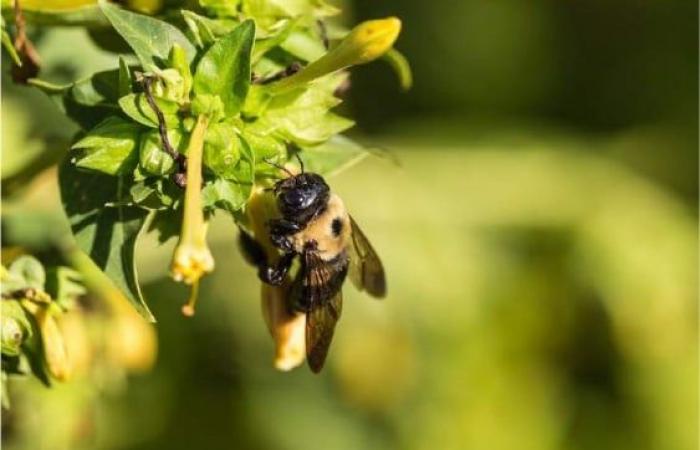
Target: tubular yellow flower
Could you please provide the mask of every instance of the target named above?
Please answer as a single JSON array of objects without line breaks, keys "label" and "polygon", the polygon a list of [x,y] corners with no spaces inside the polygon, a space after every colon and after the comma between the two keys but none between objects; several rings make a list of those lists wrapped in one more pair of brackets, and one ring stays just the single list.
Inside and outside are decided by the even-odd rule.
[{"label": "tubular yellow flower", "polygon": [[353,65],[366,64],[380,57],[391,49],[401,30],[401,21],[393,16],[388,18],[366,21],[356,26],[337,46],[296,74],[269,85],[269,91],[274,94],[284,92],[309,82],[324,75],[334,72]]},{"label": "tubular yellow flower", "polygon": [[[275,342],[275,348],[274,367],[279,370],[288,371],[302,364],[305,358],[305,335],[306,315],[302,313],[292,312],[288,309],[287,298],[291,281],[288,276],[281,286],[273,286],[263,283],[261,287],[261,308],[266,325]],[[249,202],[248,214],[255,238],[262,244],[270,261],[274,263],[279,256],[278,251],[271,245],[265,223],[274,216],[276,210],[273,197],[259,188],[253,192]]]},{"label": "tubular yellow flower", "polygon": [[[206,115],[200,115],[192,132],[187,152],[187,180],[184,204],[184,214],[180,239],[174,253],[171,268],[171,273],[174,279],[196,287],[200,278],[214,269],[214,260],[206,242],[207,225],[204,219],[201,203],[202,173],[202,157],[204,136],[209,120]],[[193,295],[183,311],[186,315],[192,315],[196,295]]]}]

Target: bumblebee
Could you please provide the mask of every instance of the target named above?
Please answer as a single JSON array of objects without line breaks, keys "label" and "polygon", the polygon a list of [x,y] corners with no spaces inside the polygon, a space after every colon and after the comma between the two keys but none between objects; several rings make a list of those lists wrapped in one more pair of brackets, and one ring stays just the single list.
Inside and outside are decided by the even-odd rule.
[{"label": "bumblebee", "polygon": [[[386,296],[385,273],[381,262],[372,246],[357,224],[348,213],[341,198],[332,192],[323,178],[318,174],[302,171],[299,175],[288,172],[289,177],[277,181],[272,190],[280,217],[267,221],[268,238],[281,255],[275,264],[269,264],[259,243],[246,233],[241,233],[241,246],[248,259],[257,266],[259,278],[265,283],[275,286],[287,286],[287,309],[307,314],[305,335],[307,363],[314,373],[318,373],[323,367],[334,332],[342,310],[342,287],[348,275],[357,288],[377,298]],[[300,262],[291,283],[284,283],[296,259]]]}]

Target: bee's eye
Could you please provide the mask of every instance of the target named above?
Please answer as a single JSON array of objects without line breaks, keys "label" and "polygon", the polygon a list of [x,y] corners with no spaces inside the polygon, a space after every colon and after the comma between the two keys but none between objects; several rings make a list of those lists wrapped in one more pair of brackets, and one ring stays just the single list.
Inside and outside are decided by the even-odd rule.
[{"label": "bee's eye", "polygon": [[291,190],[284,194],[284,202],[291,206],[297,207],[301,206],[304,202],[304,197],[303,193],[299,190]]}]

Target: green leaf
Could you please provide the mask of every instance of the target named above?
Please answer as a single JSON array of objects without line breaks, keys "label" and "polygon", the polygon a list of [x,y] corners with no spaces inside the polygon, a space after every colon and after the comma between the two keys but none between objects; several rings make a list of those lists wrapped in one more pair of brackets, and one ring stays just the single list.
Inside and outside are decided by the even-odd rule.
[{"label": "green leaf", "polygon": [[407,58],[400,52],[392,48],[383,55],[383,58],[388,62],[395,72],[399,80],[400,85],[403,90],[408,90],[412,87],[413,81],[412,72]]},{"label": "green leaf", "polygon": [[181,11],[184,20],[189,29],[192,36],[197,46],[203,48],[212,44],[216,39],[211,29],[211,19],[197,14],[191,11],[185,10]]},{"label": "green leaf", "polygon": [[208,127],[205,135],[204,142],[203,161],[205,165],[217,175],[224,178],[229,178],[235,175],[236,165],[240,158],[240,141],[235,131],[231,125],[224,123],[215,123]]},{"label": "green leaf", "polygon": [[338,135],[333,137],[325,143],[317,146],[309,147],[302,147],[303,153],[301,154],[306,170],[326,176],[331,176],[356,164],[367,156],[368,152],[365,148],[346,137],[341,135]]},{"label": "green leaf", "polygon": [[82,277],[80,273],[68,267],[60,266],[49,269],[47,275],[46,292],[50,295],[59,306],[65,309],[72,307],[76,299],[88,292],[82,283]]},{"label": "green leaf", "polygon": [[206,184],[202,191],[202,197],[203,207],[206,209],[220,208],[232,213],[240,211],[246,203],[251,194],[255,179],[255,154],[247,142],[240,137],[240,158],[232,174],[229,179],[217,178],[213,181]]},{"label": "green leaf", "polygon": [[186,53],[188,62],[192,61],[196,53],[195,48],[178,28],[170,24],[151,17],[130,12],[122,9],[115,5],[104,0],[99,0],[99,6],[104,14],[117,31],[130,45],[146,70],[152,71],[158,68],[158,62],[166,60],[174,43],[179,44]]},{"label": "green leaf", "polygon": [[318,80],[304,89],[297,89],[284,94],[273,97],[267,106],[267,110],[262,121],[275,126],[278,132],[288,139],[300,145],[314,145],[324,142],[334,135],[346,130],[354,125],[354,121],[338,116],[328,110],[339,104],[340,100],[333,93],[348,75],[339,73],[329,75]]},{"label": "green leaf", "polygon": [[[173,172],[175,168],[175,162],[172,157],[164,150],[159,131],[155,130],[151,130],[144,135],[141,141],[139,153],[139,165],[147,174],[162,176]],[[182,135],[178,129],[170,128],[167,132],[168,139],[173,148],[179,152],[184,152],[187,141],[182,139]]]},{"label": "green leaf", "polygon": [[82,172],[72,164],[67,157],[59,169],[59,186],[64,210],[68,218],[77,244],[126,296],[143,317],[152,322],[154,319],[143,299],[139,285],[134,256],[135,248],[139,234],[146,220],[146,211],[139,208],[125,205],[120,200],[126,196],[123,177],[113,177],[94,172]]},{"label": "green leaf", "polygon": [[232,116],[239,112],[245,100],[250,84],[250,58],[255,35],[255,23],[251,20],[247,20],[212,45],[199,62],[194,77],[194,90],[197,95],[218,95],[224,103],[224,107],[227,115]]},{"label": "green leaf", "polygon": [[251,184],[217,178],[212,182],[206,184],[202,190],[202,197],[203,207],[206,209],[220,208],[230,212],[234,212],[241,209],[245,204],[250,196],[251,188]]},{"label": "green leaf", "polygon": [[156,177],[150,177],[134,183],[129,190],[132,202],[137,204],[141,207],[151,210],[163,210],[172,208],[177,199],[182,196],[183,192],[180,188],[176,187],[170,180]]},{"label": "green leaf", "polygon": [[6,50],[15,65],[19,66],[23,65],[17,53],[11,38],[7,32],[5,23],[3,18],[1,25],[2,26],[1,35],[1,40],[3,48]]},{"label": "green leaf", "polygon": [[62,9],[34,8],[23,6],[23,13],[27,22],[34,25],[57,26],[70,26],[103,27],[109,24],[100,10],[98,6],[93,4],[69,9]]},{"label": "green leaf", "polygon": [[14,276],[23,281],[25,288],[32,288],[40,290],[43,290],[45,285],[46,277],[45,271],[42,264],[34,257],[27,255],[23,255],[19,257],[10,265],[9,270],[10,275]]},{"label": "green leaf", "polygon": [[[118,103],[122,111],[131,118],[141,124],[153,128],[158,128],[158,121],[156,113],[151,107],[147,99],[144,94],[135,94],[131,93],[119,99]],[[163,114],[167,127],[174,127],[178,126],[180,120],[177,114],[179,108],[178,103],[160,98],[154,98],[155,102]]]},{"label": "green leaf", "polygon": [[326,49],[321,41],[314,36],[312,36],[308,30],[294,30],[280,45],[284,50],[301,59],[308,62],[316,60],[323,56],[326,53]]},{"label": "green leaf", "polygon": [[120,98],[127,95],[132,92],[132,78],[130,70],[125,60],[122,56],[119,56],[118,86],[118,94]]},{"label": "green leaf", "polygon": [[157,232],[157,238],[159,243],[162,244],[180,235],[182,224],[183,212],[181,208],[174,208],[157,211],[153,219],[149,225],[148,232]]},{"label": "green leaf", "polygon": [[[279,31],[275,34],[264,39],[260,39],[256,40],[252,55],[252,63],[254,64],[260,60],[267,52],[278,46],[288,38],[292,31],[299,21],[297,18],[292,20],[289,20],[281,26]],[[322,46],[323,51],[325,51]]]},{"label": "green leaf", "polygon": [[136,124],[124,120],[118,117],[109,117],[95,127],[84,137],[72,146],[73,149],[83,149],[83,155],[77,158],[76,166],[91,169],[113,175],[121,173],[130,173],[136,167],[137,159],[137,153],[136,149],[141,130]]},{"label": "green leaf", "polygon": [[283,140],[274,135],[274,128],[270,128],[266,129],[262,126],[264,121],[257,121],[243,128],[240,135],[246,140],[256,155],[260,158],[273,158],[285,154],[286,150],[286,145]]},{"label": "green leaf", "polygon": [[98,72],[87,78],[68,85],[55,85],[38,79],[30,80],[30,84],[41,90],[54,100],[61,110],[84,129],[90,129],[106,118],[119,110],[117,103],[119,96],[119,69]]}]

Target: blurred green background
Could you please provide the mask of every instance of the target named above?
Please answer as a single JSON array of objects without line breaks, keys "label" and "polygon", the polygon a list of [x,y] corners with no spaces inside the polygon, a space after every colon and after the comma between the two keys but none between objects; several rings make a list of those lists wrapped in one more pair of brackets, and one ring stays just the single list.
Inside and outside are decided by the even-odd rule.
[{"label": "blurred green background", "polygon": [[[346,287],[344,313],[324,372],[316,377],[304,368],[286,374],[273,371],[273,347],[261,317],[255,273],[238,256],[234,224],[222,216],[215,221],[210,239],[218,270],[205,281],[197,316],[187,320],[179,312],[187,293],[166,278],[171,247],[157,248],[152,238],[138,254],[146,298],[158,319],[159,357],[152,372],[115,382],[80,380],[47,390],[28,380],[11,385],[15,403],[3,417],[3,444],[6,449],[488,449],[695,449],[698,436],[698,100],[697,1],[582,0],[577,2],[502,0],[356,0],[346,6],[349,22],[387,15],[399,16],[405,25],[397,46],[412,62],[416,85],[409,93],[401,93],[388,66],[378,63],[355,70],[346,112],[359,121],[353,137],[394,152],[401,166],[374,157],[330,180],[378,250],[387,267],[390,296],[379,303]],[[15,189],[27,158],[58,159],[75,129],[40,93],[11,85],[4,68],[2,113],[4,243],[16,243],[40,233],[60,214],[54,171],[45,171],[26,189]],[[72,81],[98,68],[114,68],[117,59],[93,47],[80,29],[42,31],[37,41],[49,81]]]}]

